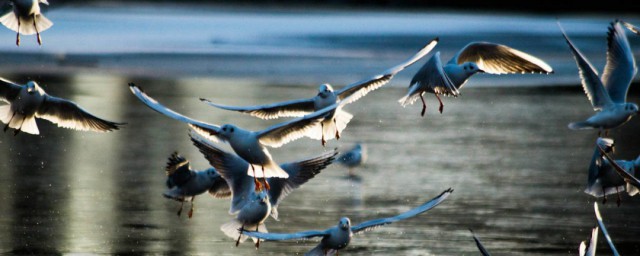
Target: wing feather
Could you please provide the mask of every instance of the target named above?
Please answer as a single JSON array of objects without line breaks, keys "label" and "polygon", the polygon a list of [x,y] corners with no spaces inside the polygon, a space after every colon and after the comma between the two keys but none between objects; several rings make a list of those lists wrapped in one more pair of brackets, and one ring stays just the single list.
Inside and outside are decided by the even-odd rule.
[{"label": "wing feather", "polygon": [[467,62],[473,62],[477,64],[479,68],[488,73],[494,74],[533,73],[545,73],[543,74],[553,73],[553,69],[544,61],[531,55],[504,45],[486,42],[472,42],[459,51],[453,59],[458,65]]},{"label": "wing feather", "polygon": [[68,128],[78,130],[86,131],[107,132],[119,129],[119,126],[125,124],[108,121],[97,117],[84,110],[75,103],[68,100],[55,97],[46,94],[44,101],[37,110],[36,117],[45,119],[57,124],[60,127]]},{"label": "wing feather", "polygon": [[608,45],[606,63],[602,77],[602,81],[612,101],[616,103],[623,103],[625,102],[630,85],[637,72],[637,69],[634,57],[624,30],[623,29],[619,21],[616,21],[611,23],[608,29],[608,35],[607,39]]},{"label": "wing feather", "polygon": [[598,207],[597,202],[594,202],[594,209],[596,216],[598,224],[602,232],[605,239],[609,245],[612,251],[614,256],[618,256],[620,255],[612,241],[612,240],[604,224]]},{"label": "wing feather", "polygon": [[325,236],[330,233],[328,228],[328,230],[320,231],[316,230],[304,231],[296,233],[266,233],[244,230],[242,234],[252,237],[265,240],[290,240],[294,239],[299,240],[304,240],[309,239],[314,237]]},{"label": "wing feather", "polygon": [[22,86],[10,81],[0,77],[0,100],[2,100],[6,102],[10,102],[14,100],[17,96],[22,88]]},{"label": "wing feather", "polygon": [[295,100],[288,101],[264,105],[248,106],[228,106],[214,103],[206,99],[201,98],[200,100],[211,106],[227,110],[249,114],[249,115],[263,119],[274,119],[282,117],[297,117],[314,112],[314,101],[312,98]]}]

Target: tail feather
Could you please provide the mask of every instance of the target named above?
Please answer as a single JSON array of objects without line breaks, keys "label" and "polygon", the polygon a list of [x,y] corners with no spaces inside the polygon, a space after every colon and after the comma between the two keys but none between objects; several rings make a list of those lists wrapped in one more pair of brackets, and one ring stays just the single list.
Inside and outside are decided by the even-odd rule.
[{"label": "tail feather", "polygon": [[11,11],[3,15],[0,19],[0,23],[1,23],[8,28],[14,31],[24,35],[29,35],[36,34],[36,32],[42,32],[50,28],[54,23],[51,21],[42,14],[36,15],[36,23],[37,31],[34,25],[34,19],[32,16],[26,17],[17,17],[15,13]]},{"label": "tail feather", "polygon": [[21,128],[19,129],[23,132],[31,134],[35,134],[35,135],[39,134],[39,129],[38,129],[35,117],[30,117],[32,118],[26,118],[22,124]]},{"label": "tail feather", "polygon": [[568,127],[568,128],[573,130],[586,129],[593,129],[593,128],[589,122],[585,121],[580,121],[582,122],[574,122],[569,124]]},{"label": "tail feather", "polygon": [[[240,231],[239,231],[242,227],[242,225],[238,220],[234,219],[224,224],[223,224],[220,229],[226,235],[231,238],[236,239],[240,236],[239,242],[242,243],[247,240],[248,236],[244,235],[240,235]],[[248,229],[248,226],[243,228]]]},{"label": "tail feather", "polygon": [[18,32],[19,27],[18,26],[18,20],[14,12],[13,11],[9,11],[2,16],[0,18],[0,23],[1,23],[6,27],[16,32]]},{"label": "tail feather", "polygon": [[399,100],[398,101],[401,105],[401,106],[405,107],[414,103],[415,103],[418,99],[423,93],[424,92],[418,92],[417,89],[419,88],[419,84],[416,83],[411,87],[406,95]]}]

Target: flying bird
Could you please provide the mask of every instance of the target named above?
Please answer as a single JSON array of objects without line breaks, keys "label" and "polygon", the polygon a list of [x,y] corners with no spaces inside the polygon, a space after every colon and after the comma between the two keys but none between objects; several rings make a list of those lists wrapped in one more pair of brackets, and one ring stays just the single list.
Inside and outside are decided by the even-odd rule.
[{"label": "flying bird", "polygon": [[486,42],[471,42],[463,48],[453,57],[447,63],[443,65],[440,57],[440,52],[436,52],[421,68],[413,77],[410,83],[407,94],[398,101],[404,107],[413,103],[419,98],[422,102],[421,116],[424,116],[426,109],[426,103],[423,96],[426,92],[434,94],[440,103],[439,112],[442,113],[444,106],[439,95],[452,96],[457,97],[460,93],[459,91],[471,76],[477,73],[502,74],[529,73],[542,73],[546,74],[553,73],[553,69],[546,63],[538,58],[505,45]]},{"label": "flying bird", "polygon": [[231,195],[226,182],[214,168],[210,168],[203,170],[192,170],[189,161],[175,151],[169,158],[166,165],[165,172],[167,177],[166,184],[168,188],[163,194],[164,197],[181,202],[180,208],[177,214],[181,215],[185,200],[190,202],[190,209],[187,216],[192,219],[194,207],[193,203],[196,196],[208,192],[215,197],[223,198]]},{"label": "flying bird", "polygon": [[635,170],[640,167],[640,157],[634,161],[618,160],[612,159],[609,153],[613,151],[614,143],[612,139],[604,138],[598,138],[596,144],[592,159],[590,163],[587,187],[584,192],[595,197],[603,197],[603,203],[607,202],[607,195],[617,194],[617,205],[619,206],[621,201],[620,192],[626,190],[631,197],[639,193],[638,187],[640,184],[634,176],[636,174]]},{"label": "flying bird", "polygon": [[637,67],[624,30],[621,26],[619,21],[614,21],[609,26],[607,39],[608,45],[607,54],[607,58],[603,74],[599,77],[597,72],[592,65],[574,45],[566,34],[562,26],[558,23],[563,35],[573,54],[577,64],[582,82],[583,88],[596,114],[583,121],[570,123],[568,127],[573,130],[582,129],[589,129],[598,128],[600,133],[604,130],[606,135],[609,130],[620,126],[628,121],[639,112],[639,108],[635,103],[626,103],[627,93],[633,78],[637,72]]},{"label": "flying bird", "polygon": [[[228,142],[237,155],[249,163],[249,167],[247,171],[249,175],[255,177],[254,183],[258,189],[261,189],[261,183],[257,180],[256,171],[256,167],[263,172],[263,178],[275,177],[286,178],[290,175],[280,167],[272,158],[266,147],[272,147],[277,148],[287,143],[300,138],[310,129],[323,120],[325,116],[343,106],[345,101],[330,106],[323,109],[304,116],[286,122],[280,123],[259,131],[250,131],[231,124],[226,124],[221,126],[210,124],[187,117],[172,110],[162,105],[146,94],[138,87],[131,83],[129,88],[135,96],[152,109],[160,113],[177,120],[188,124],[197,132],[211,140],[216,141],[222,140]],[[265,185],[269,189],[268,181]]]},{"label": "flying bird", "polygon": [[353,169],[360,166],[366,162],[367,156],[366,147],[360,143],[357,143],[353,148],[345,152],[338,156],[337,161],[348,168],[348,173],[350,177],[356,176]]},{"label": "flying bird", "polygon": [[318,237],[322,238],[319,244],[305,255],[310,256],[314,256],[331,255],[335,254],[340,250],[346,248],[350,242],[353,235],[362,232],[371,230],[381,226],[389,224],[415,216],[433,208],[445,200],[451,194],[453,190],[449,188],[436,197],[426,203],[401,214],[391,217],[366,221],[356,225],[351,225],[350,219],[346,217],[341,218],[337,226],[332,227],[322,231],[316,230],[305,231],[296,233],[271,233],[257,232],[244,229],[243,234],[248,236],[266,240],[277,240],[308,239]]},{"label": "flying bird", "polygon": [[[354,102],[364,96],[368,93],[381,87],[389,82],[396,74],[417,61],[430,52],[438,42],[438,37],[432,40],[413,56],[398,65],[384,71],[369,78],[348,85],[338,90],[334,90],[332,86],[328,84],[323,84],[319,86],[317,95],[311,98],[299,99],[264,105],[235,107],[217,104],[205,99],[200,99],[210,105],[218,108],[245,113],[263,119],[273,119],[283,117],[297,117],[309,114],[327,107],[342,101],[347,101],[343,104],[348,104]],[[342,131],[353,117],[350,113],[338,110],[331,112],[315,129],[311,129],[304,135],[313,139],[321,140],[322,145],[326,145],[326,141],[334,138],[339,139]]]},{"label": "flying bird", "polygon": [[14,135],[17,135],[21,131],[31,134],[39,135],[39,130],[36,122],[36,118],[42,118],[57,124],[60,127],[68,128],[78,130],[87,131],[106,132],[119,129],[119,126],[124,124],[104,120],[89,113],[71,101],[49,95],[34,81],[30,81],[22,85],[0,78],[0,99],[10,104],[0,106],[0,121],[6,124],[3,130],[6,132],[8,128],[15,128]]},{"label": "flying bird", "polygon": [[42,14],[39,3],[48,4],[47,0],[9,0],[9,3],[12,7],[10,11],[0,16],[0,23],[1,23],[8,28],[16,32],[16,45],[20,46],[20,34],[29,35],[36,34],[38,44],[42,46],[42,41],[40,33],[51,27],[54,24]]},{"label": "flying bird", "polygon": [[[256,191],[253,190],[249,193],[247,202],[240,209],[237,213],[235,218],[221,226],[221,230],[226,235],[232,238],[237,237],[236,243],[236,247],[242,242],[243,242],[249,237],[242,234],[245,229],[264,233],[268,232],[264,223],[268,217],[271,210],[271,205],[266,190]],[[259,249],[260,239],[252,238],[255,242],[255,247]]]}]

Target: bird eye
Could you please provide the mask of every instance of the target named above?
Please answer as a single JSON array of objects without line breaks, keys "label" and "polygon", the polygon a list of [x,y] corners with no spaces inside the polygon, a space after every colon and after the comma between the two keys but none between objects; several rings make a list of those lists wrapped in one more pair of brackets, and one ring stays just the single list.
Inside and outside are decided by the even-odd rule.
[{"label": "bird eye", "polygon": [[234,132],[234,128],[230,128],[230,132],[233,133]]},{"label": "bird eye", "polygon": [[225,131],[226,131],[226,127],[223,127],[222,130]]}]

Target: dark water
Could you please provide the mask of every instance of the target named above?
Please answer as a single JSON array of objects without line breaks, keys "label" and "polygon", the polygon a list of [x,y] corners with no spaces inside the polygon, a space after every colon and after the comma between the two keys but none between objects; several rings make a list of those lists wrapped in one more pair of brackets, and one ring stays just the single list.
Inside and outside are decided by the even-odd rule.
[{"label": "dark water", "polygon": [[[340,217],[349,216],[354,223],[397,214],[428,200],[450,186],[456,190],[447,201],[426,214],[356,236],[344,255],[478,255],[468,228],[472,228],[494,255],[576,255],[579,242],[587,239],[595,222],[592,204],[596,200],[583,192],[596,134],[592,131],[572,131],[566,128],[568,122],[582,119],[593,113],[580,89],[534,88],[466,88],[460,98],[445,98],[445,112],[441,115],[436,112],[437,102],[434,97],[427,97],[429,108],[426,118],[420,118],[417,104],[404,109],[395,102],[404,92],[404,86],[393,83],[346,107],[355,116],[339,141],[330,141],[325,149],[318,142],[302,139],[270,151],[278,162],[288,162],[315,155],[335,147],[346,148],[359,141],[368,146],[369,160],[359,171],[360,182],[346,179],[346,169],[337,165],[330,166],[314,179],[290,195],[279,207],[281,221],[267,220],[267,228],[273,232],[292,232],[310,229],[322,229],[336,224]],[[192,166],[201,169],[209,165],[188,139],[186,125],[160,115],[140,103],[128,90],[127,82],[135,82],[161,102],[178,111],[202,120],[220,124],[230,122],[251,129],[262,129],[272,122],[210,108],[196,99],[201,96],[225,104],[258,104],[314,95],[315,87],[308,86],[257,85],[234,80],[198,79],[152,80],[103,75],[79,75],[62,77],[31,77],[42,81],[49,94],[68,97],[100,117],[128,123],[122,130],[106,134],[79,132],[58,128],[45,121],[39,123],[41,136],[3,134],[0,138],[0,201],[0,252],[12,254],[69,254],[73,253],[132,254],[288,255],[307,252],[316,242],[265,242],[257,252],[249,242],[238,247],[219,230],[219,226],[233,217],[227,213],[230,202],[204,195],[197,198],[194,219],[176,217],[179,203],[162,198],[165,177],[163,168],[167,157],[176,149],[192,161]],[[639,199],[623,194],[620,208],[612,201],[600,207],[612,238],[623,255],[640,255]],[[617,158],[630,159],[640,154],[639,122],[637,118],[610,134],[617,139]],[[610,253],[601,235],[598,246],[600,255]],[[633,89],[630,100],[638,102],[637,90]]]}]

